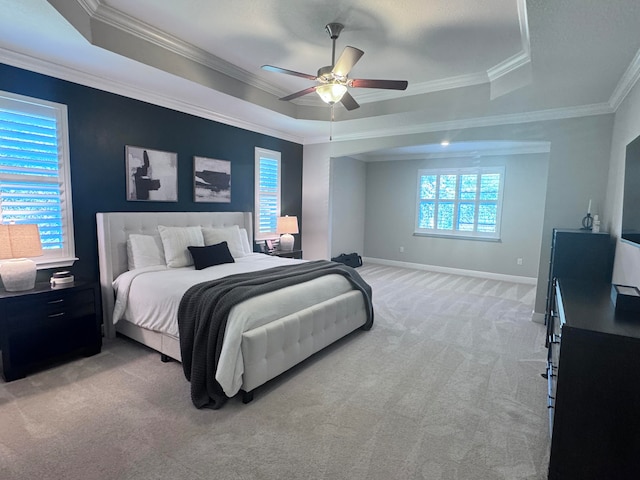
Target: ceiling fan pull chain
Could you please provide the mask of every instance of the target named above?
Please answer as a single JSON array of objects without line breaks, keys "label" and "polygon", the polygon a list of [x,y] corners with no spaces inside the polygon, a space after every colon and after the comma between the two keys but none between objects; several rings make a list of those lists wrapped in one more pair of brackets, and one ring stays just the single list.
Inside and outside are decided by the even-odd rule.
[{"label": "ceiling fan pull chain", "polygon": [[331,105],[330,110],[331,108],[330,126],[330,141],[332,141],[332,129],[334,118],[334,105]]}]

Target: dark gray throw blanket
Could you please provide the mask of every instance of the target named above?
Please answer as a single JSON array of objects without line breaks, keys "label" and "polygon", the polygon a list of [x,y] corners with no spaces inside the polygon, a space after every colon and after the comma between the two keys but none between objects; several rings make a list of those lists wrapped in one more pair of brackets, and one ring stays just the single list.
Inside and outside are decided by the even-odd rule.
[{"label": "dark gray throw blanket", "polygon": [[372,289],[353,268],[334,262],[320,260],[291,265],[281,266],[265,270],[234,275],[194,285],[182,296],[178,312],[178,321],[183,369],[185,376],[191,383],[191,393],[192,401],[197,408],[220,408],[228,398],[215,378],[215,374],[220,356],[228,315],[233,306],[247,299],[285,287],[304,282],[324,275],[340,274],[347,278],[354,287],[362,292],[367,310],[367,321],[362,329],[369,330],[373,323]]}]

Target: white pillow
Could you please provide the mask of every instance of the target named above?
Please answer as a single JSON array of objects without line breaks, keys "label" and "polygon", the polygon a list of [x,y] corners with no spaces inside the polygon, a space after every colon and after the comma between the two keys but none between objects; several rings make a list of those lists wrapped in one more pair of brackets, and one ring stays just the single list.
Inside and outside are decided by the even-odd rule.
[{"label": "white pillow", "polygon": [[240,228],[240,233],[243,249],[246,255],[253,253],[253,251],[251,248],[248,238],[248,233],[246,229],[244,228]]},{"label": "white pillow", "polygon": [[127,240],[127,247],[129,270],[151,266],[160,265],[166,265],[162,241],[159,236],[136,234],[130,234]]},{"label": "white pillow", "polygon": [[244,257],[246,255],[241,238],[240,231],[238,225],[232,225],[234,226],[215,228],[203,227],[202,232],[204,239],[205,246],[217,244],[226,241],[230,252],[233,257],[236,258]]},{"label": "white pillow", "polygon": [[187,248],[189,246],[204,246],[203,235],[200,226],[184,227],[170,227],[159,225],[158,228],[163,245],[167,267],[175,268],[193,265],[193,259]]}]

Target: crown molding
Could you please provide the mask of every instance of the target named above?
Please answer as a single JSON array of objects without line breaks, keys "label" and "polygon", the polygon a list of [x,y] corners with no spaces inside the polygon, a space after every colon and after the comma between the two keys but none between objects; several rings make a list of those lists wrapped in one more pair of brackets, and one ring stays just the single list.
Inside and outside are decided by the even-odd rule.
[{"label": "crown molding", "polygon": [[529,53],[525,52],[519,52],[519,53],[502,62],[494,67],[487,70],[487,75],[491,83],[502,77],[530,63],[531,59]]},{"label": "crown molding", "polygon": [[523,66],[531,62],[530,38],[526,5],[526,0],[517,0],[518,17],[519,21],[519,27],[521,38],[521,51],[495,66],[487,70],[487,74],[491,83],[502,76],[506,75]]},{"label": "crown molding", "polygon": [[413,160],[436,159],[467,158],[472,158],[492,156],[509,155],[545,154],[550,152],[550,142],[540,141],[542,142],[518,142],[515,144],[502,147],[498,147],[481,149],[473,149],[461,151],[449,151],[433,152],[412,153],[402,154],[404,153],[393,154],[371,155],[365,154],[351,156],[357,159],[368,162],[385,161],[396,161]]},{"label": "crown molding", "polygon": [[614,111],[617,111],[620,105],[635,85],[640,80],[640,49],[639,49],[614,90],[609,100],[609,104]]},{"label": "crown molding", "polygon": [[[565,119],[616,113],[614,109],[607,103],[599,103],[590,105],[534,111],[511,114],[498,115],[455,120],[450,121],[415,124],[408,127],[402,126],[386,129],[370,130],[365,133],[360,133],[340,135],[333,134],[333,141],[349,141],[383,137],[434,132],[473,128],[478,128],[512,124],[517,124]],[[321,143],[321,139],[316,139],[317,143]],[[306,143],[314,143],[309,141]]]},{"label": "crown molding", "polygon": [[90,17],[92,21],[96,21],[123,32],[200,64],[211,69],[274,95],[282,95],[281,91],[247,71],[232,64],[193,45],[152,26],[142,21],[132,17],[98,0],[74,0],[80,4]]},{"label": "crown molding", "polygon": [[97,0],[76,0],[77,2],[89,16],[93,16],[101,6],[100,2]]},{"label": "crown molding", "polygon": [[[97,21],[193,61],[278,97],[282,97],[288,93],[256,76],[197,47],[135,18],[131,17],[99,0],[75,0],[87,13],[93,21]],[[517,0],[518,16],[520,28],[522,51],[486,71],[410,85],[406,93],[416,95],[458,88],[473,86],[495,80],[530,62],[530,50],[529,33],[526,10],[526,0]],[[359,103],[369,103],[397,98],[398,92],[381,90],[372,92],[365,92],[358,96]],[[318,103],[301,99],[294,102],[301,105],[314,106]]]},{"label": "crown molding", "polygon": [[0,48],[0,62],[20,68],[115,94],[197,116],[232,126],[271,136],[296,143],[303,144],[306,139],[286,132],[218,113],[210,109],[189,103],[177,98],[156,93],[121,82],[94,75],[75,69]]},{"label": "crown molding", "polygon": [[[451,89],[468,87],[488,83],[488,78],[486,73],[476,73],[425,82],[418,84],[410,84],[406,90],[401,92],[390,90],[373,91],[358,93],[357,100],[360,105],[386,100],[390,100],[398,98],[402,96],[409,96],[427,94]],[[321,106],[326,105],[318,98],[309,99],[308,95],[294,100],[293,103],[304,106]]]},{"label": "crown molding", "polygon": [[[328,142],[328,133],[312,137],[300,137],[286,132],[218,113],[198,105],[191,104],[177,98],[150,92],[146,90],[99,76],[89,74],[75,69],[0,48],[0,61],[10,65],[116,94],[198,116],[229,125],[301,144],[315,144]],[[365,133],[338,135],[334,134],[332,138],[334,142],[360,140],[373,138],[471,128],[476,128],[508,124],[513,124],[552,120],[615,113],[614,109],[609,102],[576,107],[552,109],[540,111],[482,117],[449,121],[417,124],[374,130],[369,130]],[[639,69],[635,68],[633,73],[637,79]]]}]

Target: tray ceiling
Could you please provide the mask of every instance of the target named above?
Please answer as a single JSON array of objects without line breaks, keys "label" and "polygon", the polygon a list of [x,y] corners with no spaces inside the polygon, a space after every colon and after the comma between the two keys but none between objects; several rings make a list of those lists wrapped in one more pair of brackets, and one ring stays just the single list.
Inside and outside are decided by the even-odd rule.
[{"label": "tray ceiling", "polygon": [[337,55],[348,44],[366,52],[349,76],[360,78],[405,79],[410,82],[407,91],[350,89],[361,108],[348,112],[341,106],[334,107],[335,135],[345,138],[435,128],[457,122],[461,125],[501,118],[523,119],[546,114],[564,116],[612,111],[638,76],[640,2],[629,0],[610,2],[575,0],[552,2],[541,0],[451,0],[447,2],[432,0],[266,1],[144,0],[0,0],[3,13],[0,23],[0,61],[249,128],[308,143],[325,139],[330,110],[314,93],[286,103],[277,99],[314,84],[309,80],[260,70],[264,63],[315,75],[319,67],[331,64],[331,42],[323,26],[332,21],[346,25],[337,42]]}]

